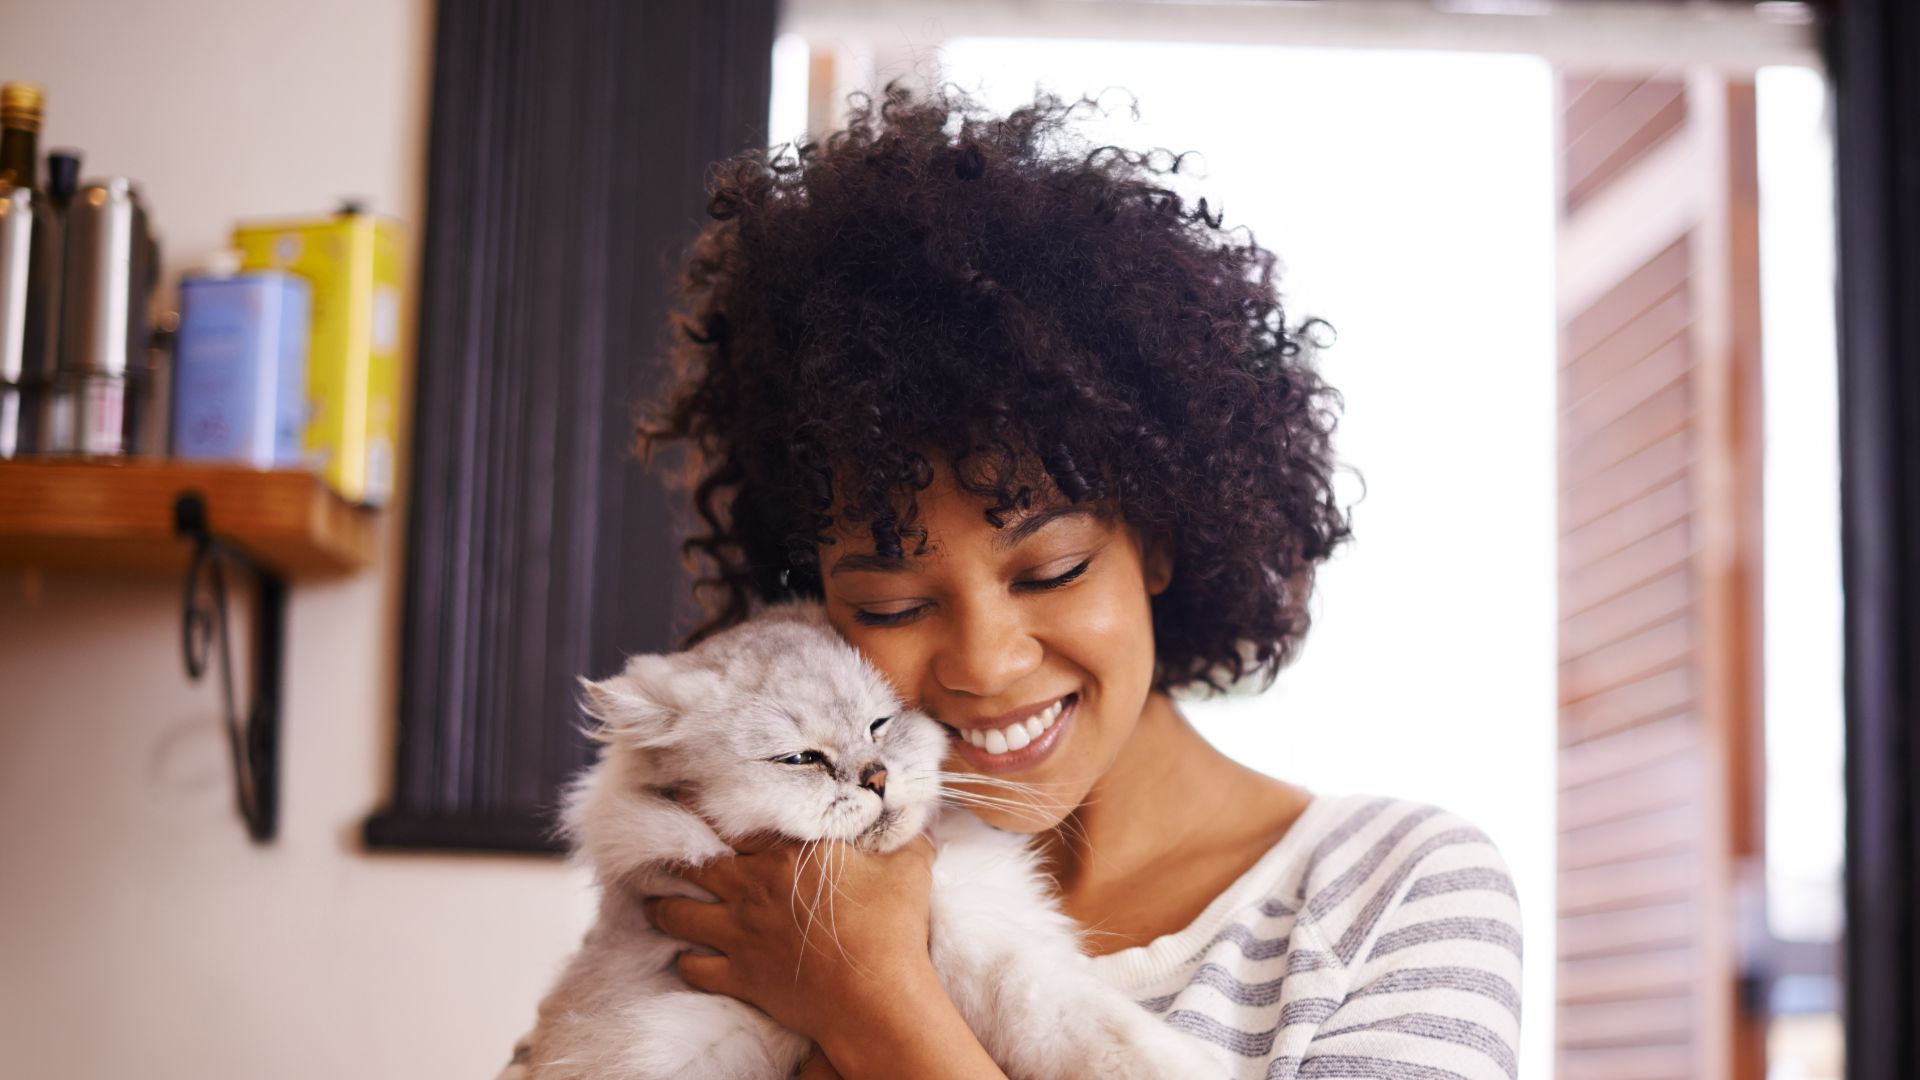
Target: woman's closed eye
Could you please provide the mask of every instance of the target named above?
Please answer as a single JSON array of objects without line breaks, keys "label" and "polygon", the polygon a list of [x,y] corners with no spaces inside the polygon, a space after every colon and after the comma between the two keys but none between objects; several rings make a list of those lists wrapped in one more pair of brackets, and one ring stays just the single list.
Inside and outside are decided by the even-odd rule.
[{"label": "woman's closed eye", "polygon": [[1058,588],[1070,583],[1085,573],[1093,559],[1089,556],[1067,571],[1051,578],[1015,583],[1016,590],[1041,591]]},{"label": "woman's closed eye", "polygon": [[[1093,558],[1089,556],[1064,572],[1052,577],[1014,582],[1012,588],[1017,592],[1042,592],[1060,588],[1070,584],[1081,577],[1088,569]],[[855,620],[863,625],[880,627],[901,625],[914,619],[931,605],[922,603],[899,611],[885,612],[874,612],[858,609],[854,612]]]}]

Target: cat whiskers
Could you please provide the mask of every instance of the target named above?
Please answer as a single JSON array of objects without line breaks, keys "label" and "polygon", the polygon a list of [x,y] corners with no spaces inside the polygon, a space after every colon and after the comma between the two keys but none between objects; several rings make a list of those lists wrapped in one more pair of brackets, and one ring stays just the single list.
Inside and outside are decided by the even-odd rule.
[{"label": "cat whiskers", "polygon": [[[805,955],[805,943],[811,940],[811,934],[822,903],[821,890],[826,878],[825,873],[816,876],[815,894],[807,905],[807,919],[802,931],[802,947],[796,962],[795,977],[797,981]],[[828,856],[822,849],[825,840],[811,840],[803,842],[797,864],[799,869],[803,870],[818,854],[823,870]],[[793,898],[796,903],[801,875],[797,871],[793,878],[792,893]],[[796,926],[800,925],[797,913],[795,913]]]},{"label": "cat whiskers", "polygon": [[[829,938],[844,961],[854,964],[837,934],[837,899],[843,896],[838,884],[839,875],[844,872],[846,854],[842,849],[844,842],[822,838],[802,842],[797,864],[802,871],[817,857],[818,863],[814,895],[807,906],[807,920],[802,929],[803,946],[796,962],[796,980],[804,960],[806,944],[812,941],[812,931],[822,907],[826,908],[826,927]],[[795,873],[790,898],[790,907],[796,926],[800,926],[797,909],[800,873]]]},{"label": "cat whiskers", "polygon": [[[790,914],[793,918],[796,926],[800,925],[798,909],[798,900],[800,879],[797,873],[792,880],[790,891]],[[799,854],[797,860],[799,866],[804,867],[812,855],[813,850],[820,841],[816,840],[805,840],[800,843]]]},{"label": "cat whiskers", "polygon": [[[912,770],[902,772],[895,781],[904,785],[930,780],[939,783],[944,791],[953,791],[962,786],[985,788],[998,792],[1035,797],[1029,801],[1042,802],[1053,809],[1072,809],[1064,800],[1051,794],[1050,789],[1069,790],[1075,786],[1065,782],[1049,783],[1018,781],[970,773],[958,773],[933,769],[924,771]],[[1076,806],[1093,803],[1093,798],[1083,798]]]},{"label": "cat whiskers", "polygon": [[927,773],[915,773],[914,776],[930,776],[945,782],[962,782],[1001,787],[1008,790],[1037,791],[1048,789],[1066,789],[1076,786],[1069,782],[1048,782],[1015,780],[981,773],[961,772],[934,769]]},{"label": "cat whiskers", "polygon": [[1030,802],[1003,798],[976,793],[948,790],[941,793],[941,800],[949,805],[999,811],[1014,818],[1057,829],[1083,844],[1087,840],[1082,826],[1070,816],[1056,817]]},{"label": "cat whiskers", "polygon": [[[969,773],[959,773],[936,770],[924,776],[942,782],[941,798],[948,803],[997,810],[1044,824],[1058,818],[1052,827],[1077,844],[1091,849],[1091,843],[1083,827],[1073,815],[1077,809],[1096,804],[1098,797],[1090,794],[1072,805],[1047,790],[1070,787],[1063,783],[1050,784],[1015,780]],[[968,790],[967,787],[984,787],[993,791],[1029,796],[1024,799],[1012,799],[1004,795]]]},{"label": "cat whiskers", "polygon": [[836,949],[843,959],[851,963],[851,959],[846,952],[838,935],[836,898],[842,895],[838,887],[839,874],[843,873],[853,847],[844,841],[836,844],[835,849],[839,854],[839,862],[831,876],[832,887],[829,897],[829,932]]},{"label": "cat whiskers", "polygon": [[1052,784],[1014,780],[977,774],[936,771],[929,775],[940,782],[944,792],[964,791],[973,795],[986,795],[982,791],[966,791],[970,788],[985,788],[993,792],[1025,796],[1028,803],[1043,806],[1050,810],[1065,813],[1097,802],[1097,797],[1089,794],[1071,804],[1053,791],[1070,789],[1076,785],[1061,783]]},{"label": "cat whiskers", "polygon": [[[871,973],[847,953],[838,935],[837,924],[837,898],[842,895],[838,887],[838,877],[844,870],[852,846],[844,841],[835,841],[827,848],[828,853],[822,876],[828,883],[829,889],[827,899],[829,936],[842,960],[866,973]],[[837,851],[839,860],[837,866],[834,859]]]}]

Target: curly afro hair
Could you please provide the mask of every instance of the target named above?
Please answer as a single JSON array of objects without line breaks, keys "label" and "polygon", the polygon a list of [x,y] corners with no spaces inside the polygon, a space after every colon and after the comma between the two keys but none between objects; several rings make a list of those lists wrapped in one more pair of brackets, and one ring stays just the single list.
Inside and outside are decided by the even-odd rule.
[{"label": "curly afro hair", "polygon": [[956,88],[916,92],[894,82],[878,98],[855,93],[847,126],[815,142],[744,153],[717,165],[709,179],[708,223],[687,254],[679,278],[671,381],[664,397],[641,415],[636,449],[648,460],[661,445],[688,447],[685,478],[701,523],[681,549],[712,564],[697,584],[710,614],[691,641],[743,620],[757,603],[821,593],[817,548],[842,527],[869,531],[880,554],[924,551],[916,500],[942,459],[995,526],[1037,501],[1089,502],[1173,546],[1175,581],[1152,601],[1158,690],[1224,689],[1251,676],[1268,686],[1305,634],[1314,568],[1350,536],[1350,522],[1334,501],[1332,434],[1341,400],[1313,369],[1318,320],[1288,326],[1276,290],[1274,256],[1199,200],[1191,206],[1164,183],[1186,156],[1090,145],[1070,129],[1077,112],[1100,104],[1045,94],[1000,118]]}]

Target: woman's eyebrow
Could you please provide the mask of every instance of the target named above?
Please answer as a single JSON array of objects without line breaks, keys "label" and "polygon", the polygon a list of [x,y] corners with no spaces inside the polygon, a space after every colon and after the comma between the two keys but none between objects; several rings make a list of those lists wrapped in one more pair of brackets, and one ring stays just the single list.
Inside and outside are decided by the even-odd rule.
[{"label": "woman's eyebrow", "polygon": [[1067,504],[1049,506],[1024,517],[994,538],[992,546],[997,550],[1006,550],[1017,546],[1039,530],[1060,519],[1077,516],[1098,517],[1092,507]]},{"label": "woman's eyebrow", "polygon": [[[1078,516],[1099,517],[1094,509],[1086,506],[1057,505],[1029,514],[997,534],[992,541],[993,548],[998,551],[1008,550],[1018,545],[1046,526],[1064,518]],[[828,571],[829,578],[843,573],[860,572],[895,573],[904,571],[909,567],[905,559],[873,553],[849,553],[836,560]]]},{"label": "woman's eyebrow", "polygon": [[886,556],[874,553],[850,553],[838,559],[828,571],[828,576],[833,577],[845,572],[899,572],[906,569],[905,561],[901,558]]}]

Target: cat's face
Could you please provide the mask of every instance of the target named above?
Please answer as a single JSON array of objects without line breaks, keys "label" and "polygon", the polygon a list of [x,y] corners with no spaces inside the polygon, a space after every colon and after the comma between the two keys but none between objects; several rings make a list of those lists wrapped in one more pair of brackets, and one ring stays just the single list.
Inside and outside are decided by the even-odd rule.
[{"label": "cat's face", "polygon": [[896,848],[921,831],[937,803],[945,734],[928,716],[904,709],[888,682],[831,628],[817,603],[774,608],[681,654],[633,656],[619,676],[586,685],[586,708],[601,722],[608,755],[642,756],[645,768],[621,770],[667,788],[729,840],[765,831],[794,840],[840,839],[877,852]]}]

